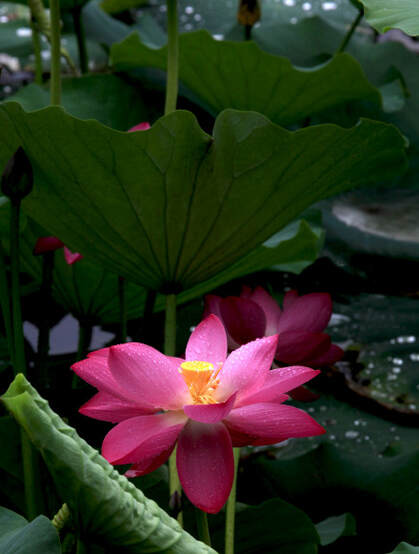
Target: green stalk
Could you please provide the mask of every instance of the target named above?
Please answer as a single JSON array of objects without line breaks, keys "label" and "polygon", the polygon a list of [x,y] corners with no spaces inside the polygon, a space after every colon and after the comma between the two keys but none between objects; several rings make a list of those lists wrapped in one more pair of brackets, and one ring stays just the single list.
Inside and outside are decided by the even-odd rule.
[{"label": "green stalk", "polygon": [[336,54],[343,53],[345,50],[356,29],[363,17],[364,13],[360,10],[358,14],[348,31],[344,37],[342,42],[336,52]]},{"label": "green stalk", "polygon": [[245,25],[244,28],[244,40],[246,41],[250,41],[252,37],[251,38],[252,30],[252,26],[250,25]]},{"label": "green stalk", "polygon": [[[11,199],[10,238],[11,280],[12,316],[12,327],[14,350],[14,374],[22,373],[26,376],[26,367],[23,330],[21,310],[19,273],[20,275],[20,247],[19,240],[20,200]],[[39,461],[35,452],[25,432],[21,427],[21,445],[23,466],[26,515],[29,520],[33,519],[41,512],[42,500],[37,479],[39,472]]]},{"label": "green stalk", "polygon": [[40,36],[36,22],[34,17],[31,12],[31,19],[30,24],[32,32],[32,41],[33,49],[35,60],[35,83],[42,86],[42,76],[43,72],[41,51]]},{"label": "green stalk", "polygon": [[[78,346],[76,358],[77,362],[83,359],[86,355],[91,341],[92,335],[92,326],[82,322],[79,319],[79,329]],[[78,377],[76,373],[73,373],[72,386],[73,389],[77,388]]]},{"label": "green stalk", "polygon": [[[48,317],[42,317],[39,326],[39,332],[37,348],[37,365],[40,382],[43,388],[48,388],[50,384],[47,366],[47,360],[49,352],[50,342],[50,322]],[[53,278],[54,260],[54,251],[50,252],[46,252],[42,257],[43,266],[42,269],[42,280],[40,292],[41,300],[44,306],[48,306],[51,302]]]},{"label": "green stalk", "polygon": [[59,0],[49,0],[50,10],[51,32],[51,68],[50,91],[50,101],[51,105],[61,105],[61,54],[60,31],[60,27],[61,23],[60,18],[60,7]]},{"label": "green stalk", "polygon": [[88,55],[86,41],[86,36],[83,21],[82,6],[77,6],[72,10],[72,14],[75,32],[77,39],[79,57],[79,61],[80,69],[82,74],[86,74],[88,71]]},{"label": "green stalk", "polygon": [[233,448],[234,458],[234,476],[232,488],[226,506],[226,513],[225,536],[225,554],[234,554],[234,544],[235,522],[236,500],[236,496],[237,474],[240,455],[240,448]]},{"label": "green stalk", "polygon": [[14,357],[14,343],[10,303],[8,282],[7,275],[7,271],[4,252],[0,244],[0,303],[2,311],[8,346],[10,360],[13,368],[15,368]]},{"label": "green stalk", "polygon": [[22,373],[26,376],[26,367],[24,341],[22,319],[21,313],[20,290],[19,276],[20,272],[20,251],[19,238],[20,200],[12,199],[10,204],[11,206],[10,232],[11,282],[12,315],[13,327],[14,353],[14,374]]},{"label": "green stalk", "polygon": [[[174,356],[176,353],[176,294],[168,294],[166,297],[165,324],[164,333],[164,353],[169,356]],[[169,459],[169,482],[170,498],[176,492],[181,496],[181,487],[176,465],[176,447]],[[179,512],[178,519],[179,523],[182,524],[182,514]]]},{"label": "green stalk", "polygon": [[211,542],[208,524],[207,514],[201,510],[195,507],[195,513],[198,539],[203,542],[209,546],[211,546]]},{"label": "green stalk", "polygon": [[178,91],[179,56],[179,42],[178,23],[177,0],[167,0],[167,20],[168,42],[167,76],[166,89],[165,109],[164,111],[165,115],[176,110]]},{"label": "green stalk", "polygon": [[118,291],[120,314],[120,342],[125,343],[127,339],[127,316],[126,295],[126,291],[125,278],[118,276]]}]

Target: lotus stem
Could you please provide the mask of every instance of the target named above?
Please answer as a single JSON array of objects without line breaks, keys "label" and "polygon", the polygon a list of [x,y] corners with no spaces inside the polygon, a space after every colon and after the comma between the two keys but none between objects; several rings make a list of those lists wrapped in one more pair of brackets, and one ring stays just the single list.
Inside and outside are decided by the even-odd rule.
[{"label": "lotus stem", "polygon": [[167,19],[168,41],[167,75],[166,88],[165,108],[164,113],[166,115],[176,110],[178,91],[179,56],[179,44],[178,21],[178,17],[177,0],[167,0]]},{"label": "lotus stem", "polygon": [[10,306],[9,289],[8,285],[7,272],[4,252],[0,244],[0,302],[5,328],[8,347],[9,355],[12,366],[15,372],[14,353],[14,343],[12,322]]},{"label": "lotus stem", "polygon": [[19,238],[20,200],[12,199],[11,204],[10,235],[11,285],[12,311],[13,331],[14,353],[14,374],[22,373],[26,376],[26,367],[24,341],[21,310],[20,291],[19,275],[20,273],[20,242]]},{"label": "lotus stem", "polygon": [[357,27],[362,19],[364,14],[362,9],[360,10],[357,16],[354,20],[348,31],[344,37],[339,47],[336,52],[336,54],[343,53],[345,50],[355,31]]},{"label": "lotus stem", "polygon": [[82,74],[86,74],[88,71],[88,55],[85,30],[83,20],[82,6],[77,6],[72,10],[72,14],[74,26],[75,33],[77,38],[78,51],[79,55],[79,60],[80,70]]},{"label": "lotus stem", "polygon": [[235,522],[236,500],[236,493],[237,477],[238,467],[240,456],[240,448],[233,448],[234,458],[234,476],[232,488],[226,505],[226,513],[225,536],[225,554],[234,554],[234,544]]},{"label": "lotus stem", "polygon": [[[165,325],[164,334],[164,353],[169,356],[174,356],[176,353],[176,294],[168,294],[166,298]],[[181,496],[181,487],[177,470],[176,461],[176,447],[169,459],[169,483],[170,497],[177,492]],[[182,513],[180,511],[177,518],[178,522],[182,525]]]},{"label": "lotus stem", "polygon": [[61,105],[61,53],[60,30],[61,21],[60,20],[60,7],[59,0],[50,0],[51,39],[51,67],[50,90],[50,101],[51,105]]},{"label": "lotus stem", "polygon": [[207,514],[201,510],[195,507],[195,513],[197,529],[198,539],[200,540],[209,546],[211,546],[211,542],[209,530]]},{"label": "lotus stem", "polygon": [[43,72],[41,51],[40,36],[38,28],[34,16],[31,12],[31,19],[30,24],[32,32],[32,42],[35,61],[35,83],[42,86],[42,76]]},{"label": "lotus stem", "polygon": [[[43,387],[47,388],[49,385],[49,377],[47,367],[47,361],[50,344],[50,320],[46,317],[42,317],[39,326],[39,332],[37,348],[37,364],[40,381]],[[42,302],[46,306],[50,304],[52,292],[54,261],[54,251],[50,252],[46,252],[42,257],[43,266],[42,269],[42,280],[40,292]]]}]

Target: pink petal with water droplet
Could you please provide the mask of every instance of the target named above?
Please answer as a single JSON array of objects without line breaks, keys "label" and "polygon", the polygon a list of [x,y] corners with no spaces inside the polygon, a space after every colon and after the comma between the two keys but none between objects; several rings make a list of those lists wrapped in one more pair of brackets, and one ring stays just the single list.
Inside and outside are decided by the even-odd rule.
[{"label": "pink petal with water droplet", "polygon": [[256,391],[250,394],[241,396],[240,402],[236,402],[236,407],[256,403],[277,401],[282,402],[288,398],[283,394],[294,389],[302,384],[307,382],[319,374],[321,371],[302,366],[291,366],[289,367],[279,368],[269,371],[269,372],[262,386]]},{"label": "pink petal with water droplet", "polygon": [[265,380],[272,365],[274,355],[276,348],[278,336],[273,336],[255,340],[242,346],[230,354],[223,366],[218,376],[220,383],[213,397],[219,402],[222,402],[236,392],[238,393],[237,402],[243,396],[259,389]]},{"label": "pink petal with water droplet", "polygon": [[215,369],[226,360],[227,352],[227,338],[224,326],[217,316],[212,314],[202,320],[192,333],[187,344],[185,357],[187,361],[203,361],[212,363]]},{"label": "pink petal with water droplet", "polygon": [[224,421],[231,435],[234,446],[255,445],[265,445],[274,444],[290,438],[313,436],[326,433],[325,429],[305,412],[291,406],[275,403],[259,403],[245,406],[232,410]]},{"label": "pink petal with water droplet", "polygon": [[136,405],[135,403],[127,400],[123,400],[111,394],[103,392],[99,392],[94,396],[79,409],[79,412],[84,415],[95,419],[117,423],[126,419],[141,415],[149,414],[155,411],[151,408],[147,408]]},{"label": "pink petal with water droplet", "polygon": [[177,459],[177,466],[181,484],[186,495],[195,506],[207,513],[218,513],[227,501],[232,486],[234,474],[234,461],[231,440],[228,432],[223,423],[207,424],[189,420],[178,438]]},{"label": "pink petal with water droplet", "polygon": [[157,409],[175,410],[181,409],[192,400],[186,385],[179,371],[181,363],[185,360],[164,355],[155,349],[145,344],[133,342],[110,347],[108,362],[111,373],[122,389],[127,397],[143,405],[149,405]]},{"label": "pink petal with water droplet", "polygon": [[230,412],[234,405],[237,394],[233,394],[228,400],[222,403],[210,404],[196,404],[184,406],[184,411],[187,416],[196,421],[206,423],[215,423],[225,418]]},{"label": "pink petal with water droplet", "polygon": [[173,448],[176,441],[187,420],[183,413],[176,412],[168,412],[166,413],[134,417],[123,421],[115,426],[105,437],[102,447],[102,456],[113,464],[124,464],[129,463],[140,464],[145,460],[148,465],[154,459]]}]

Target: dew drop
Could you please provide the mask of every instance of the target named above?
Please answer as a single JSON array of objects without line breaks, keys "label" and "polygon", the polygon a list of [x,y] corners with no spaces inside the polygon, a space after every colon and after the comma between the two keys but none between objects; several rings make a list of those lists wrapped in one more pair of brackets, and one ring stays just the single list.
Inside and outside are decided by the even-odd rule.
[{"label": "dew drop", "polygon": [[345,437],[349,439],[354,439],[358,437],[359,436],[359,432],[354,430],[350,430],[345,432]]}]

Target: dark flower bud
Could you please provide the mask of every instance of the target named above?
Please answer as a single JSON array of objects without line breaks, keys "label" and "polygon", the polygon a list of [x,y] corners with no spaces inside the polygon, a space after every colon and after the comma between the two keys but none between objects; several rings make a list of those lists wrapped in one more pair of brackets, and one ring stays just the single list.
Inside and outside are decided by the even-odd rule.
[{"label": "dark flower bud", "polygon": [[256,22],[260,20],[261,14],[260,4],[259,0],[240,0],[238,12],[237,17],[239,23],[244,26],[248,27],[252,27]]},{"label": "dark flower bud", "polygon": [[7,163],[2,175],[1,184],[1,188],[4,195],[8,197],[13,201],[17,201],[21,200],[30,193],[33,187],[33,173],[30,161],[22,147],[19,147]]}]

